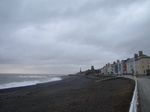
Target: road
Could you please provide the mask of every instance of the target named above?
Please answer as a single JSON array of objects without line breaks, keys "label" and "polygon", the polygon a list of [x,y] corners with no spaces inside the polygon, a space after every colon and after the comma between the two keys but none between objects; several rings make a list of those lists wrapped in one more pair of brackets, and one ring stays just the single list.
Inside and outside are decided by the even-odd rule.
[{"label": "road", "polygon": [[140,103],[139,108],[140,110],[138,111],[143,112],[150,112],[150,76],[140,76],[142,77],[138,77],[137,80],[138,84],[137,82],[138,86],[139,98],[139,105]]}]

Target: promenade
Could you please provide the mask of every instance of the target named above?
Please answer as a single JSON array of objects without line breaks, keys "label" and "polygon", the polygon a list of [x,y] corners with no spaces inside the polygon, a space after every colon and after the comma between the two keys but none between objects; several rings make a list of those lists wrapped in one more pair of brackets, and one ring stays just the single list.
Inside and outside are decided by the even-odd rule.
[{"label": "promenade", "polygon": [[137,78],[138,86],[139,96],[140,112],[150,112],[150,76],[141,76]]},{"label": "promenade", "polygon": [[[150,76],[138,76],[137,79],[138,95],[139,97],[138,101],[139,99],[138,103],[139,101],[139,107],[138,105],[139,109],[138,107],[138,112],[150,112]],[[125,76],[125,77],[133,79],[135,78],[132,76],[127,76],[129,75]]]}]

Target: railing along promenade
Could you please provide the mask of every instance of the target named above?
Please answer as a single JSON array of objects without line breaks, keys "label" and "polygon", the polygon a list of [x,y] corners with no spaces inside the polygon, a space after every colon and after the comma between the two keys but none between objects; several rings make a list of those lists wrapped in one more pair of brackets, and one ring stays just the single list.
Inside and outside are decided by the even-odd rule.
[{"label": "railing along promenade", "polygon": [[134,75],[135,85],[135,87],[132,99],[130,106],[129,112],[137,112],[137,107],[138,101],[138,97],[137,84],[137,79]]}]

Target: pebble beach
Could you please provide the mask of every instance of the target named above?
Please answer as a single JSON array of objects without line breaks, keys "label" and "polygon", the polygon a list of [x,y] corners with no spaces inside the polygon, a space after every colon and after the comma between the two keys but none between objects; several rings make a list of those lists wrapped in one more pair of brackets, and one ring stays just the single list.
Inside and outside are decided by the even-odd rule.
[{"label": "pebble beach", "polygon": [[132,98],[134,87],[134,82],[133,80],[121,77],[112,78],[111,76],[68,76],[63,79],[64,80],[59,81],[41,84],[39,84],[32,86],[14,88],[8,89],[4,89],[0,90],[0,112],[128,112]]}]

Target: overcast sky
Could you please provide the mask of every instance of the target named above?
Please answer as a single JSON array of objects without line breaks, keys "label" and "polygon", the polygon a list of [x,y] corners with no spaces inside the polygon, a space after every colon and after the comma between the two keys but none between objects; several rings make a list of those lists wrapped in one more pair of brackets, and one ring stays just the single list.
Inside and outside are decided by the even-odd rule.
[{"label": "overcast sky", "polygon": [[121,60],[132,57],[135,51],[136,53],[141,49],[145,54],[150,55],[150,0],[0,0],[0,73],[33,73],[64,74],[76,73],[80,70],[80,66],[84,70],[89,69],[93,64],[96,69],[102,67],[108,63],[112,63],[117,60]]}]

